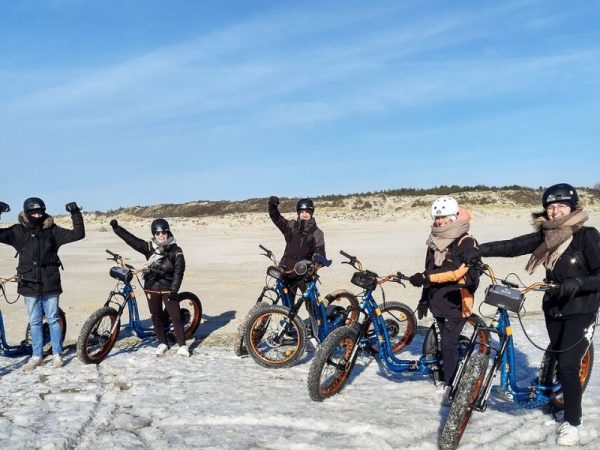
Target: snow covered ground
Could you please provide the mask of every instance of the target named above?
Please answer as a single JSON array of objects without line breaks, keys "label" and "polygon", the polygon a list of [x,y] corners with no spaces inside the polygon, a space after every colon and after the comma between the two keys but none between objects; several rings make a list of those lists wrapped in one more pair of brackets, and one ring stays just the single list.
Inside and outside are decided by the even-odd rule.
[{"label": "snow covered ground", "polygon": [[[27,358],[0,358],[0,447],[5,448],[104,448],[271,448],[275,449],[314,448],[403,448],[436,449],[440,424],[448,409],[440,406],[436,390],[428,377],[411,374],[396,376],[390,374],[373,360],[365,357],[360,360],[349,382],[340,394],[321,403],[310,401],[305,380],[315,350],[308,352],[298,365],[290,369],[270,370],[260,367],[249,358],[237,358],[230,348],[197,345],[189,359],[177,356],[174,349],[164,358],[154,356],[155,341],[146,341],[116,349],[100,366],[85,366],[78,361],[71,347],[65,368],[53,369],[49,363],[27,374],[19,370]],[[555,448],[555,426],[542,410],[525,410],[492,398],[488,411],[474,414],[463,438],[461,448]],[[598,449],[600,443],[600,365],[596,356],[596,368],[584,397],[584,422],[581,433],[582,447]],[[524,366],[521,378],[524,383],[535,376],[542,354],[524,339],[515,323],[518,359]],[[543,346],[546,342],[543,321],[529,318],[526,322],[530,334]],[[421,347],[423,335],[419,333],[404,356],[417,355]]]}]

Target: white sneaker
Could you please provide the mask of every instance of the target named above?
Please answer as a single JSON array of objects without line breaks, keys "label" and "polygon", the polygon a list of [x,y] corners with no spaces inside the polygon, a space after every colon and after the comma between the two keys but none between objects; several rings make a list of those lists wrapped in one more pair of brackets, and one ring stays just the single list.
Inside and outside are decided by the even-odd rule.
[{"label": "white sneaker", "polygon": [[167,352],[168,348],[167,344],[161,343],[157,348],[155,352],[156,355],[158,356],[162,356]]},{"label": "white sneaker", "polygon": [[59,368],[63,366],[64,364],[64,362],[62,358],[61,359],[61,355],[58,354],[53,356],[52,366],[55,368]]},{"label": "white sneaker", "polygon": [[38,356],[32,356],[27,363],[23,366],[22,370],[25,371],[30,371],[37,367],[41,365],[43,361],[43,358]]},{"label": "white sneaker", "polygon": [[180,346],[177,352],[178,355],[185,357],[190,357],[190,353],[186,345],[182,345],[184,346]]},{"label": "white sneaker", "polygon": [[573,446],[579,443],[580,438],[579,435],[579,426],[573,426],[567,422],[562,423],[557,431],[558,435],[556,442],[558,445],[569,446]]}]

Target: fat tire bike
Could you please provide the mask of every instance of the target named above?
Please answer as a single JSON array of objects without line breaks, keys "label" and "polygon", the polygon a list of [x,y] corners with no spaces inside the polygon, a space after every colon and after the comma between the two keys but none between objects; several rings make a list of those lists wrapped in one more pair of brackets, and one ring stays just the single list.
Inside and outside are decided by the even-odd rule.
[{"label": "fat tire bike", "polygon": [[[296,263],[292,272],[306,284],[306,289],[295,302],[284,279],[285,271],[272,265],[267,272],[270,277],[277,276],[276,290],[280,294],[281,304],[268,304],[256,307],[247,319],[244,339],[249,355],[260,365],[270,368],[280,368],[292,366],[305,352],[308,338],[313,338],[319,343],[336,328],[356,318],[355,310],[358,303],[354,295],[346,291],[337,291],[324,297],[319,292],[317,286],[319,280],[318,269],[331,265],[331,261],[316,253],[311,261],[305,260]],[[298,313],[304,303],[308,312],[308,318],[302,321]],[[274,273],[277,268],[278,274]]]},{"label": "fat tire bike", "polygon": [[[117,341],[121,331],[121,319],[123,312],[127,308],[129,321],[124,327],[124,331],[131,333],[142,339],[154,336],[154,330],[150,328],[144,328],[141,322],[135,292],[135,288],[132,284],[133,277],[136,276],[140,285],[139,274],[150,269],[136,269],[132,266],[125,263],[121,256],[110,251],[105,251],[112,256],[107,259],[115,261],[118,265],[111,268],[109,272],[110,276],[117,280],[117,285],[109,294],[107,299],[102,308],[95,311],[86,321],[82,327],[77,343],[77,356],[84,364],[99,364],[106,358]],[[190,292],[180,292],[177,297],[180,305],[185,338],[189,339],[193,337],[200,324],[202,313],[202,306],[198,297]],[[165,330],[168,341],[175,341],[173,326],[169,317],[165,322]]]},{"label": "fat tire bike", "polygon": [[[386,301],[382,285],[387,282],[395,282],[404,286],[403,281],[408,278],[399,273],[382,277],[372,271],[364,269],[362,264],[356,257],[340,250],[340,254],[350,260],[344,262],[357,270],[352,277],[351,282],[364,290],[358,296],[362,301],[358,310],[360,316],[359,320],[336,329],[328,336],[319,348],[310,366],[307,383],[310,398],[315,401],[321,401],[340,392],[346,383],[354,367],[360,353],[371,354],[391,372],[400,373],[409,371],[431,375],[435,383],[439,376],[441,354],[440,331],[436,322],[429,328],[423,344],[422,355],[418,360],[401,360],[395,355],[411,343],[416,331],[417,320],[411,308],[404,303]],[[472,328],[484,323],[478,316],[472,315],[466,323]],[[378,287],[382,288],[383,306],[380,306],[372,294]],[[464,336],[464,330],[459,340],[465,344],[471,340],[469,336]],[[481,331],[481,339],[487,343],[490,337]]]},{"label": "fat tire bike", "polygon": [[[558,286],[539,282],[526,286],[504,279],[497,279],[489,265],[478,265],[481,271],[490,277],[492,284],[487,288],[484,302],[497,308],[490,325],[477,326],[477,331],[486,331],[498,337],[498,345],[489,345],[489,351],[485,353],[474,353],[472,349],[484,344],[477,342],[478,332],[474,335],[469,345],[466,357],[461,361],[450,392],[452,403],[439,438],[439,448],[444,449],[457,449],[473,411],[486,411],[490,394],[499,399],[514,402],[523,408],[530,409],[548,405],[554,410],[564,409],[561,386],[557,376],[558,363],[556,353],[548,346],[543,356],[537,378],[532,381],[531,385],[523,387],[517,384],[517,375],[518,365],[515,355],[513,335],[509,312],[516,314],[522,327],[520,314],[528,293],[532,291],[544,291]],[[582,360],[579,379],[584,390],[587,386],[592,371],[594,351],[592,341]],[[492,386],[494,379],[500,373],[500,384]]]}]

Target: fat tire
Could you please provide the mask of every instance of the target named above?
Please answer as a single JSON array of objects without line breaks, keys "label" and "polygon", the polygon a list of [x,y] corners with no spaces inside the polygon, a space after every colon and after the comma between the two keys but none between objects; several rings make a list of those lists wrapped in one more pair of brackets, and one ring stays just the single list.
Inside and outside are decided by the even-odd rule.
[{"label": "fat tire", "polygon": [[[248,325],[246,329],[245,336],[246,347],[250,356],[260,365],[269,368],[283,368],[292,366],[304,353],[307,345],[307,333],[304,324],[297,314],[292,322],[296,335],[294,346],[284,353],[284,358],[280,360],[270,359],[264,356],[257,347],[259,343],[264,342],[265,331],[258,328],[265,324],[269,325],[274,316],[279,316],[285,320],[289,320],[289,309],[281,305],[267,305],[266,307],[258,309],[248,320]],[[269,336],[274,335],[271,332]]]},{"label": "fat tire", "polygon": [[[438,354],[438,347],[437,338],[434,329],[433,323],[428,330],[424,340],[422,348],[422,355],[427,359],[438,358],[441,362],[441,354]],[[490,335],[488,330],[480,330],[478,343],[479,341],[485,345],[478,345],[479,353],[489,354],[490,350]],[[467,320],[467,324],[471,326],[474,330],[476,326],[482,327],[486,327],[484,320],[479,316],[473,313]],[[461,332],[459,339],[459,345],[464,346],[469,343],[470,337]],[[440,381],[440,371],[434,371],[433,375],[436,382]],[[464,357],[464,354],[459,354],[460,358]]]},{"label": "fat tire", "polygon": [[234,336],[233,343],[233,349],[236,356],[243,356],[248,354],[246,347],[245,340],[244,340],[249,319],[256,311],[264,307],[271,306],[271,303],[262,302],[258,302],[250,309],[238,327],[237,331]]},{"label": "fat tire", "polygon": [[439,448],[443,450],[455,450],[458,446],[473,411],[475,402],[479,396],[484,380],[489,359],[488,353],[474,353],[471,358],[467,361],[461,380],[460,380],[441,434],[439,440]]},{"label": "fat tire", "polygon": [[[393,327],[400,329],[397,325],[397,321],[403,318],[398,314],[402,314],[406,323],[404,332],[398,341],[392,344],[392,352],[395,354],[399,353],[407,347],[412,341],[415,335],[417,327],[417,319],[412,310],[409,306],[403,303],[394,301],[389,301],[382,305],[380,309],[385,321],[391,341],[398,336],[397,332]],[[369,345],[368,350],[373,354],[378,353],[378,343]],[[389,318],[385,318],[385,312],[392,314]],[[369,330],[372,325],[370,323],[366,330]]]},{"label": "fat tire", "polygon": [[[184,323],[184,338],[187,340],[193,338],[200,324],[202,316],[202,306],[200,300],[194,293],[188,292],[179,292],[177,298],[181,306],[181,302],[188,300],[191,302],[191,313],[189,314],[183,312],[189,308],[181,308],[182,320]],[[168,341],[176,342],[176,338],[171,319],[165,311],[166,319],[166,337]],[[189,315],[189,320],[186,320],[188,316]]]},{"label": "fat tire", "polygon": [[[102,362],[111,351],[118,338],[120,330],[120,318],[116,310],[110,307],[103,307],[94,312],[86,321],[82,327],[77,342],[77,357],[85,364],[98,364]],[[108,317],[112,328],[117,321],[117,325],[114,331],[111,335],[103,335],[104,342],[99,351],[91,355],[88,349],[88,343],[91,336],[105,317]]]},{"label": "fat tire", "polygon": [[[48,355],[52,353],[52,347],[49,330],[49,325],[44,314],[42,326],[43,328],[43,345],[42,349],[43,355]],[[59,306],[59,315],[61,330],[61,347],[63,344],[66,336],[67,328],[67,323],[66,316],[63,310]],[[30,324],[28,323],[26,328],[25,337],[25,342],[21,343],[32,347],[31,331]]]},{"label": "fat tire", "polygon": [[359,352],[355,352],[352,359],[346,366],[346,370],[340,371],[329,385],[329,388],[323,390],[321,381],[322,375],[326,367],[331,367],[333,362],[330,357],[339,347],[340,342],[345,346],[342,359],[351,355],[352,350],[357,344],[358,338],[358,334],[355,328],[347,326],[343,326],[334,330],[323,342],[319,347],[310,367],[307,379],[307,385],[310,398],[314,401],[321,401],[338,393],[344,386],[355,364]]},{"label": "fat tire", "polygon": [[[558,365],[557,354],[551,350],[549,345],[544,354],[540,368],[539,379],[544,386],[551,386],[558,382]],[[591,343],[584,355],[580,372],[580,381],[582,386],[582,390],[585,391],[592,373],[594,357],[594,350],[593,343]],[[561,390],[552,394],[549,405],[556,411],[564,410],[564,402]]]}]

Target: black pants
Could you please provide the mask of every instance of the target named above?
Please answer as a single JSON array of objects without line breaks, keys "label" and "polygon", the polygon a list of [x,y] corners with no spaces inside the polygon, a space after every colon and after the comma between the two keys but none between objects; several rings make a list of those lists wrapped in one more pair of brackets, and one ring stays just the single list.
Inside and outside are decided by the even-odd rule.
[{"label": "black pants", "polygon": [[178,301],[169,300],[169,293],[148,292],[148,303],[154,328],[158,341],[165,344],[167,343],[165,329],[166,318],[163,311],[163,303],[174,327],[174,330],[177,342],[180,346],[186,345],[184,334],[184,329],[181,317],[181,313]]},{"label": "black pants", "polygon": [[440,379],[447,385],[451,384],[458,366],[459,358],[458,345],[459,341],[459,337],[466,322],[467,318],[458,317],[454,318],[436,317],[437,322],[441,333],[441,344],[443,367]]},{"label": "black pants", "polygon": [[546,317],[546,325],[550,340],[551,349],[558,351],[569,349],[557,354],[558,362],[558,378],[562,386],[564,402],[564,420],[577,427],[581,423],[582,411],[581,403],[583,390],[579,378],[582,359],[589,346],[596,317],[596,314],[583,314],[581,315],[572,315],[559,318]]}]

